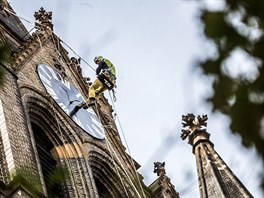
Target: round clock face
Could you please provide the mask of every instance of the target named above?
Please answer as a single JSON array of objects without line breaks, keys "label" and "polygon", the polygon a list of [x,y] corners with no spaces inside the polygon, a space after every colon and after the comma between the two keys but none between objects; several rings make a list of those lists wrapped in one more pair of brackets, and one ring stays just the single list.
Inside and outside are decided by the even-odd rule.
[{"label": "round clock face", "polygon": [[[52,97],[55,101],[63,110],[67,115],[73,110],[75,106],[85,101],[84,99],[74,86],[67,81],[63,80],[58,72],[50,67],[44,64],[38,64],[37,71],[40,79],[47,91]],[[105,135],[100,121],[95,113],[92,108],[85,109],[81,108],[75,115],[71,117],[72,120],[89,134],[98,139],[104,139]]]}]

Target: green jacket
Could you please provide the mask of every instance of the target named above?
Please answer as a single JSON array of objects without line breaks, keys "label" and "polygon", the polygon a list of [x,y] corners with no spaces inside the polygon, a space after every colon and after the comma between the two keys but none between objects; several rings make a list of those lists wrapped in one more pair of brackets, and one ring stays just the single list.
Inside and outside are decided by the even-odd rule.
[{"label": "green jacket", "polygon": [[112,73],[111,74],[115,77],[113,78],[116,78],[116,73],[115,66],[107,59],[103,58],[101,62],[99,64],[98,68],[96,70],[96,74],[99,75],[102,70],[108,71]]},{"label": "green jacket", "polygon": [[107,65],[108,66],[111,73],[116,77],[116,72],[115,67],[109,60],[104,58],[103,60]]}]

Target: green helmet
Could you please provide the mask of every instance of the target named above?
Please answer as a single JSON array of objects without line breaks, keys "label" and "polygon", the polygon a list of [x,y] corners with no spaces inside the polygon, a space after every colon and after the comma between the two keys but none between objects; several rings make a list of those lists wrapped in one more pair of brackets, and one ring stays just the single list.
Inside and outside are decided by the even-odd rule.
[{"label": "green helmet", "polygon": [[101,56],[97,56],[94,58],[94,62],[97,64],[103,60],[103,57]]}]

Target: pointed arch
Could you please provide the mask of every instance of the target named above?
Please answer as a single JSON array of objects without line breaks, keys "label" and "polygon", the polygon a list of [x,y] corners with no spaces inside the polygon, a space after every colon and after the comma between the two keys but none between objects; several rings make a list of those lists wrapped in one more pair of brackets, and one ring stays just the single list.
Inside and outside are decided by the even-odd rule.
[{"label": "pointed arch", "polygon": [[[42,183],[44,187],[44,191],[48,194],[56,190],[49,187],[49,168],[53,168],[51,172],[56,170],[56,167],[62,167],[66,172],[60,187],[64,196],[69,197],[97,197],[96,194],[95,185],[91,175],[89,164],[86,157],[87,156],[85,150],[82,146],[81,140],[77,134],[78,129],[71,126],[71,121],[63,111],[47,96],[35,89],[27,87],[22,87],[22,97],[28,122],[29,129],[34,150]],[[45,164],[45,160],[52,164],[53,166]]]},{"label": "pointed arch", "polygon": [[98,147],[96,148],[95,148],[89,152],[89,161],[93,174],[96,184],[99,195],[100,198],[109,197],[137,197],[137,196],[130,182],[119,163],[115,162],[111,157],[108,152],[105,152],[102,148],[102,150]]}]

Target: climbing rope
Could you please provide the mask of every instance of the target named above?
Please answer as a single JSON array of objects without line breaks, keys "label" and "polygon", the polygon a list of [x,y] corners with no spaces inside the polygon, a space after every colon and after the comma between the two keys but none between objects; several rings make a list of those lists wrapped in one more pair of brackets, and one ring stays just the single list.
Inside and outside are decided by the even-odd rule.
[{"label": "climbing rope", "polygon": [[[59,121],[59,119],[58,119],[54,104],[54,100],[50,97],[49,96],[51,105],[52,108],[52,112],[53,111],[57,126],[57,127],[59,131],[59,135],[62,141],[64,148],[65,148],[65,151],[64,150],[64,149],[59,149],[61,150],[67,165],[69,166],[67,167],[73,167],[72,163],[71,162],[68,158],[67,154],[64,152],[67,150],[67,148],[65,146],[67,142],[64,138]],[[74,186],[71,186],[75,189],[74,192],[78,194],[78,197],[82,197],[79,195],[79,191],[75,188],[77,185],[76,179],[71,168],[70,168],[68,169],[67,169],[70,173],[73,176],[69,178],[71,179],[71,180],[74,184]],[[54,138],[58,146],[60,145],[60,144],[55,136]],[[72,149],[71,146],[70,149]],[[76,158],[75,158],[76,160],[78,159]],[[72,153],[74,153],[73,151]]]},{"label": "climbing rope", "polygon": [[109,94],[111,101],[113,107],[115,112],[115,116],[117,119],[122,135],[125,142],[126,146],[127,147],[131,162],[133,168],[135,172],[137,179],[143,195],[144,197],[144,198],[146,197],[144,191],[140,180],[135,166],[133,160],[128,144],[126,139],[122,125],[118,116],[114,102],[112,97],[111,96],[110,91]]},{"label": "climbing rope", "polygon": [[[110,149],[109,142],[108,143],[108,139],[105,135],[105,139],[107,144],[108,150],[109,152],[113,163],[117,174],[121,182],[122,186],[124,189],[127,197],[129,198],[129,196],[125,185],[123,181],[123,179],[120,174],[117,167],[115,160]],[[96,112],[100,122],[102,125],[104,127],[102,123],[101,117],[99,113],[98,106],[97,108],[97,103],[95,103],[95,106]]]},{"label": "climbing rope", "polygon": [[109,143],[107,138],[105,138],[107,144],[108,150],[111,156],[111,159],[113,163],[117,174],[121,182],[123,188],[127,197],[129,198],[129,194],[128,193],[125,185],[123,181],[123,178],[121,176],[116,163],[114,159],[114,157],[110,149]]},{"label": "climbing rope", "polygon": [[64,43],[65,47],[66,46],[76,55],[86,64],[94,71],[96,70],[86,61],[84,60],[86,59],[84,59],[79,55],[66,43],[62,40],[60,39],[61,42]]},{"label": "climbing rope", "polygon": [[[127,177],[129,181],[130,185],[131,184],[139,198],[141,198],[141,196],[138,191],[131,179],[125,168],[122,163],[114,149],[108,140],[108,139],[105,135],[105,139],[110,153],[113,152],[115,157],[118,161],[123,171]],[[97,104],[96,106],[97,114],[101,123],[102,123],[102,121],[100,117],[99,111],[97,107]],[[144,197],[145,198],[145,195],[143,189],[141,185],[141,182],[140,184],[140,188],[141,186],[142,193]],[[114,159],[112,155],[111,153],[111,155],[113,159],[114,162]],[[122,181],[122,178],[119,179]],[[118,174],[119,176],[121,175],[119,174]],[[134,168],[133,164],[132,165]],[[102,126],[104,126],[103,124]]]},{"label": "climbing rope", "polygon": [[[78,180],[75,176],[71,167],[75,167],[77,164],[77,169],[81,170],[80,169],[80,166],[78,162],[79,161],[78,157],[74,156],[77,151],[73,150],[72,146],[70,146],[66,147],[66,146],[68,143],[62,132],[60,124],[59,119],[55,110],[55,104],[53,99],[49,95],[50,101],[50,102],[54,115],[57,125],[58,131],[59,129],[59,134],[58,134],[63,144],[61,145],[65,148],[59,149],[61,151],[66,163],[69,168],[67,169],[69,172],[71,176],[70,179],[74,185],[74,186],[71,187],[74,189],[75,196],[78,197],[82,197],[82,196],[79,191],[75,188],[78,186]],[[70,154],[71,153],[74,155],[72,156],[77,163],[73,164],[69,158],[71,157]],[[58,146],[60,146],[60,144],[57,139],[57,138],[53,136]],[[41,49],[43,47],[41,41],[39,37],[38,37],[40,44]],[[52,38],[54,45],[56,44],[52,33]],[[60,53],[57,48],[56,48],[59,54],[60,56]],[[67,152],[68,149],[70,149],[70,152]],[[73,140],[72,142],[74,142]]]},{"label": "climbing rope", "polygon": [[[108,144],[110,147],[115,156],[122,168],[122,169],[126,175],[128,179],[135,191],[139,198],[141,198],[141,196],[138,191],[131,179],[129,175],[125,169],[121,161],[117,155],[114,149],[108,141]],[[145,196],[143,192],[144,198]],[[107,142],[107,139],[106,140]]]},{"label": "climbing rope", "polygon": [[[4,7],[3,9],[9,13],[27,22],[31,24],[37,24],[41,26],[44,25],[36,21],[35,22],[28,20],[12,11],[12,10],[7,9],[9,8]],[[59,37],[58,36],[59,41],[60,41],[69,49],[75,54],[73,55],[76,55],[88,66],[94,71],[96,70],[84,59],[78,54],[65,42]],[[31,32],[35,27],[35,26],[30,30]],[[59,48],[56,49],[59,50]]]},{"label": "climbing rope", "polygon": [[23,17],[18,15],[14,12],[13,11],[8,9],[9,8],[3,7],[4,10],[13,15],[29,23],[30,23],[32,22],[28,20]]}]

